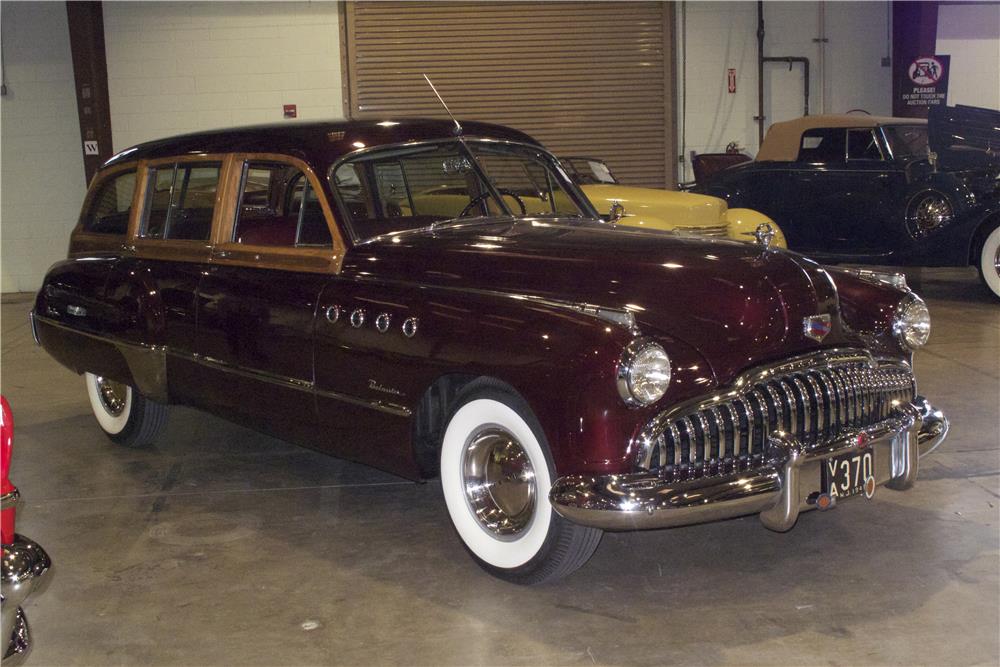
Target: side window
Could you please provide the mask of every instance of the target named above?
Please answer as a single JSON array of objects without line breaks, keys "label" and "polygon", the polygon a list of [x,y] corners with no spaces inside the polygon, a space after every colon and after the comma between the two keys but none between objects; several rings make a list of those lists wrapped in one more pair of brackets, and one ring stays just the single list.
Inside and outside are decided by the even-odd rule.
[{"label": "side window", "polygon": [[130,171],[113,176],[100,185],[83,220],[83,228],[85,232],[122,235],[126,234],[136,182],[136,171]]},{"label": "side window", "polygon": [[818,163],[841,162],[845,161],[845,143],[846,131],[842,128],[818,128],[805,131],[802,135],[798,160],[800,162]]},{"label": "side window", "polygon": [[219,163],[180,163],[150,168],[143,236],[147,238],[191,240],[209,240],[221,167]]},{"label": "side window", "polygon": [[332,246],[332,238],[318,197],[304,173],[296,167],[282,163],[246,162],[244,166],[233,241],[240,244],[274,246]]},{"label": "side window", "polygon": [[848,159],[857,160],[883,160],[882,155],[877,140],[873,131],[869,129],[854,129],[848,130],[847,137],[847,153]]}]

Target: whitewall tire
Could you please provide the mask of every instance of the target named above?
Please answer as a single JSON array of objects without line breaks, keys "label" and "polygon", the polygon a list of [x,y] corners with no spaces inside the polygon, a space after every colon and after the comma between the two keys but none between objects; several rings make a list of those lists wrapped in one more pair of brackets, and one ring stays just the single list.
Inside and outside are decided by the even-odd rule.
[{"label": "whitewall tire", "polygon": [[165,425],[168,412],[168,407],[145,398],[130,386],[91,373],[84,374],[88,395],[93,413],[100,427],[110,439],[120,444],[131,447],[142,447],[152,443]]},{"label": "whitewall tire", "polygon": [[981,279],[984,284],[996,298],[1000,300],[1000,224],[984,239],[978,258],[978,267]]},{"label": "whitewall tire", "polygon": [[540,583],[562,577],[582,566],[597,548],[602,534],[600,530],[572,524],[553,511],[548,496],[555,474],[551,455],[542,430],[524,400],[506,385],[490,379],[479,379],[462,390],[444,431],[440,456],[442,489],[448,511],[454,527],[464,545],[479,565],[496,576],[515,583],[528,584]]}]

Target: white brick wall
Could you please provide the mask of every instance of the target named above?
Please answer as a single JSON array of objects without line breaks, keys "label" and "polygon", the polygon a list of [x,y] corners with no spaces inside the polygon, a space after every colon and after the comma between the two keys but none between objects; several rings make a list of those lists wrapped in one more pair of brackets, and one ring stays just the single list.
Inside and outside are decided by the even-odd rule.
[{"label": "white brick wall", "polygon": [[[736,141],[752,155],[758,150],[757,125],[752,119],[757,113],[757,7],[755,2],[687,2],[687,75],[686,130],[683,136],[686,154],[682,180],[691,180],[689,152],[721,152],[730,141]],[[802,56],[810,58],[810,113],[840,113],[859,107],[877,115],[891,112],[891,68],[880,66],[881,57],[887,54],[887,2],[825,2],[826,57],[824,78],[821,71],[819,45],[811,40],[819,35],[819,2],[765,2],[765,56]],[[765,67],[765,125],[803,115],[803,69],[796,64],[790,73],[786,65],[769,63]],[[727,68],[737,69],[737,92],[731,95],[727,90]],[[678,40],[682,35],[681,10],[678,4]]]},{"label": "white brick wall", "polygon": [[297,104],[299,119],[341,118],[343,114],[337,5],[333,2],[278,2],[270,3],[216,2],[113,2],[104,4],[105,29],[113,137],[115,151],[144,141],[196,130],[283,121],[283,104]]},{"label": "white brick wall", "polygon": [[70,231],[76,222],[86,187],[82,156],[65,3],[0,2],[0,20],[3,24],[4,65],[8,94],[0,98],[0,258],[2,278],[0,288],[3,292],[34,291],[39,287],[45,271],[54,262],[65,257]]},{"label": "white brick wall", "polygon": [[948,105],[962,104],[1000,109],[1000,3],[975,5],[940,5],[938,11],[937,41],[936,54],[951,55],[951,69],[949,80]]}]

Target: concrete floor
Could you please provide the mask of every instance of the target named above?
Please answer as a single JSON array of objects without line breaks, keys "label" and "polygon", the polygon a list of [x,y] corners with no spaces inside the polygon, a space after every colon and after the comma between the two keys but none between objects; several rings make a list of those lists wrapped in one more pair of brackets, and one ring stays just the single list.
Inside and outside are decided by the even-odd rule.
[{"label": "concrete floor", "polygon": [[26,324],[28,296],[5,298],[2,308],[2,390],[14,407],[16,429],[13,477],[23,493],[18,530],[42,543],[56,562],[48,588],[26,606],[37,644],[27,664],[267,665],[286,664],[664,664],[997,665],[1000,660],[1000,539],[1000,306],[989,302],[969,271],[924,271],[921,288],[935,318],[931,344],[915,358],[920,390],[946,411],[953,423],[948,441],[923,465],[917,487],[903,494],[880,488],[873,501],[855,500],[827,513],[806,513],[788,535],[768,532],[755,517],[667,531],[607,535],[590,563],[566,581],[537,589],[509,586],[480,572],[452,534],[438,484],[420,485],[295,447],[190,409],[176,409],[158,448],[135,452],[115,446],[101,434],[88,408],[83,382],[33,345]]}]

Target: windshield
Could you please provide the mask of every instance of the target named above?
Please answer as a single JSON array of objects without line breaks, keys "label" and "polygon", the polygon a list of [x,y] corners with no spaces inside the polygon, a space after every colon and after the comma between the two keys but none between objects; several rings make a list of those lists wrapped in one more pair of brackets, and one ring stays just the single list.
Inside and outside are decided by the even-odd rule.
[{"label": "windshield", "polygon": [[607,184],[617,184],[617,181],[604,161],[592,158],[571,157],[560,159],[566,167],[573,181],[578,185]]},{"label": "windshield", "polygon": [[538,217],[578,217],[591,214],[582,210],[568,180],[552,157],[540,149],[524,145],[476,140],[466,140],[393,147],[364,153],[337,166],[331,173],[331,184],[343,208],[356,240],[361,241],[385,234],[420,228],[439,222],[491,216]]},{"label": "windshield", "polygon": [[927,127],[923,125],[900,125],[896,126],[883,126],[882,128],[894,158],[917,156],[926,156],[928,152],[928,138]]}]

